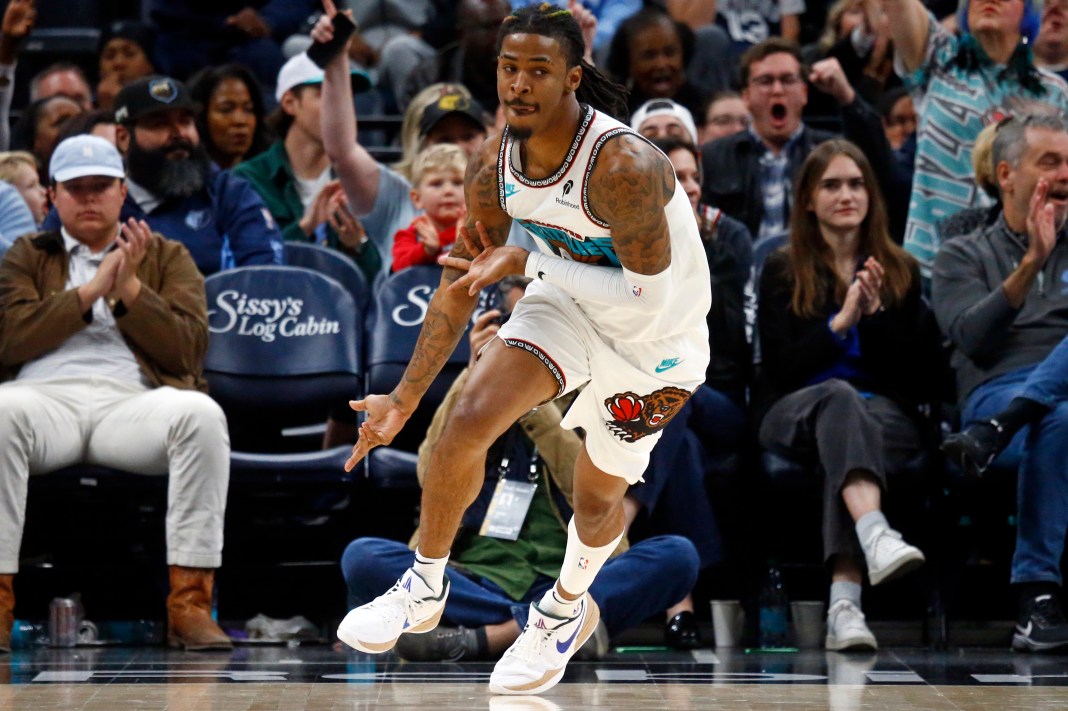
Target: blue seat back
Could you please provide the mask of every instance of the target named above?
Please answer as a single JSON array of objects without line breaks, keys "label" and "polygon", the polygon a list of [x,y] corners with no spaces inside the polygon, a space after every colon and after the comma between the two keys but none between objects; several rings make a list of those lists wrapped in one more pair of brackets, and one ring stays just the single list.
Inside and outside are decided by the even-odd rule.
[{"label": "blue seat back", "polygon": [[308,268],[330,277],[340,283],[353,297],[359,314],[366,314],[370,301],[370,287],[364,274],[348,256],[332,248],[312,243],[286,242],[284,246],[285,261],[286,265]]},{"label": "blue seat back", "polygon": [[352,295],[336,281],[312,270],[289,266],[255,266],[221,272],[206,279],[211,338],[204,368],[214,398],[222,405],[230,420],[250,419],[283,427],[324,421],[331,408],[361,393],[362,327]]}]

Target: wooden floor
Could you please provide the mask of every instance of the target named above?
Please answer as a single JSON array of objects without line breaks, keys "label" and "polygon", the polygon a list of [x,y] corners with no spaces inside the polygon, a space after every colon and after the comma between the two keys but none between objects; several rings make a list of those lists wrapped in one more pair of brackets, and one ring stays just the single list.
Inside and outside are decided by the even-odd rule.
[{"label": "wooden floor", "polygon": [[541,697],[491,697],[486,686],[491,664],[408,664],[389,656],[373,657],[321,647],[246,647],[222,654],[186,654],[157,649],[96,648],[68,650],[41,649],[0,656],[0,710],[171,711],[313,711],[391,709],[533,711],[596,709],[700,709],[708,711],[818,710],[839,711],[1039,711],[1068,709],[1068,657],[1042,657],[1015,654],[1003,649],[934,651],[894,649],[860,657],[814,651],[785,654],[746,653],[742,650],[702,650],[692,653],[614,653],[601,662],[571,663],[562,683]]}]

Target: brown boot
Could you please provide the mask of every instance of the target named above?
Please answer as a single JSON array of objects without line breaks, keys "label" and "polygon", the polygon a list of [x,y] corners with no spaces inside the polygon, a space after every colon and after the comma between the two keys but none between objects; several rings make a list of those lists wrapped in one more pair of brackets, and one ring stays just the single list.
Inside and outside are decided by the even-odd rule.
[{"label": "brown boot", "polygon": [[11,636],[14,618],[14,605],[15,601],[13,589],[13,574],[0,574],[0,653],[11,651]]},{"label": "brown boot", "polygon": [[169,569],[170,577],[170,593],[167,600],[168,624],[168,644],[173,647],[181,647],[187,650],[232,649],[232,642],[211,617],[214,570],[170,565]]}]

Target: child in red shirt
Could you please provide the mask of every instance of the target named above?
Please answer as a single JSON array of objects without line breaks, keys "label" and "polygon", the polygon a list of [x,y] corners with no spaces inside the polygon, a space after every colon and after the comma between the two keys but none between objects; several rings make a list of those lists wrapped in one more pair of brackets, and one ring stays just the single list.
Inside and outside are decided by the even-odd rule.
[{"label": "child in red shirt", "polygon": [[409,195],[415,207],[424,211],[409,227],[398,231],[394,238],[392,271],[397,272],[414,265],[439,263],[447,255],[456,239],[457,228],[466,215],[464,196],[464,176],[466,168],[466,154],[455,144],[437,144],[421,152],[413,163],[412,174],[413,186]]}]

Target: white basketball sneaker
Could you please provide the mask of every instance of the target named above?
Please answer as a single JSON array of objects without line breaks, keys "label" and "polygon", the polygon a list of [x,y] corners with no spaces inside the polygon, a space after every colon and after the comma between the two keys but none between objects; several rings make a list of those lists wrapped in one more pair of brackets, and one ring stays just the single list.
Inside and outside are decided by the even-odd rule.
[{"label": "white basketball sneaker", "polygon": [[393,648],[402,633],[424,633],[433,630],[439,623],[449,591],[449,579],[445,575],[441,593],[436,596],[422,577],[410,568],[390,590],[370,602],[350,611],[339,625],[337,635],[342,642],[360,651],[375,654],[387,651]]},{"label": "white basketball sneaker", "polygon": [[570,659],[594,633],[599,620],[599,609],[596,602],[586,593],[582,598],[577,614],[570,618],[561,618],[541,612],[536,603],[531,604],[528,621],[522,633],[495,666],[490,678],[489,691],[494,694],[517,695],[533,695],[548,690],[558,683]]}]

